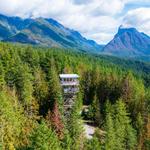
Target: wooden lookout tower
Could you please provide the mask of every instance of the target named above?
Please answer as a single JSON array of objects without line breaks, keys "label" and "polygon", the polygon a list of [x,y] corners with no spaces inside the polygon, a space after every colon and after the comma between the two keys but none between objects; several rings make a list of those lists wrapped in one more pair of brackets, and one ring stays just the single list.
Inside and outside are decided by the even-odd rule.
[{"label": "wooden lookout tower", "polygon": [[72,108],[72,107],[74,103],[74,101],[76,97],[76,95],[79,90],[79,79],[78,81],[79,76],[76,74],[61,74],[59,75],[60,79],[60,83],[62,87],[64,98],[64,105],[65,111],[66,111]]}]

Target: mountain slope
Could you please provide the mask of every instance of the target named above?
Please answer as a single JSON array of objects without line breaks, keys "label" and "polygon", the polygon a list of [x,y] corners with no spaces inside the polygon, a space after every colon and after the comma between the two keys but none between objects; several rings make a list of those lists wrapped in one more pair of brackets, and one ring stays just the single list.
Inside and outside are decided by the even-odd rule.
[{"label": "mountain slope", "polygon": [[76,49],[89,52],[98,52],[101,48],[102,50],[102,46],[97,44],[95,41],[89,40],[88,40],[82,36],[79,32],[69,29],[65,27],[56,21],[52,19],[39,18],[35,19],[22,19],[18,17],[9,17],[1,15],[0,16],[0,40],[11,42],[27,43],[31,44],[44,46],[49,47],[58,47]]},{"label": "mountain slope", "polygon": [[[5,31],[11,33],[8,35],[13,35],[17,33],[19,31],[23,29],[29,25],[27,24],[29,24],[34,21],[31,19],[22,19],[18,17],[9,17],[2,15],[0,15],[0,27],[1,25],[4,29],[5,27]],[[1,33],[0,31],[0,36],[3,37]]]},{"label": "mountain slope", "polygon": [[150,57],[150,37],[143,33],[138,32],[135,28],[126,28],[120,27],[117,34],[114,37],[103,49],[102,51],[103,53],[117,56],[126,57],[144,57]]}]

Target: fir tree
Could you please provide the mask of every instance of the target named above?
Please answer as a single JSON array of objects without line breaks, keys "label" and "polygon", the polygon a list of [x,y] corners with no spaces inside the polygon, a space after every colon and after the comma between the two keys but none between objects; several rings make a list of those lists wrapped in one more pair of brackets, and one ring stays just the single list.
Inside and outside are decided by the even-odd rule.
[{"label": "fir tree", "polygon": [[106,134],[105,137],[105,149],[108,150],[115,150],[116,148],[116,144],[117,140],[116,142],[116,137],[114,125],[114,117],[112,111],[114,110],[112,110],[113,108],[109,102],[107,100],[106,107],[106,112],[105,127]]},{"label": "fir tree", "polygon": [[133,149],[136,145],[136,132],[131,125],[131,121],[129,117],[127,116],[129,115],[126,111],[126,109],[125,104],[121,101],[123,100],[119,100],[119,102],[118,100],[115,106],[115,115],[116,113],[114,120],[115,118],[115,130],[117,143],[116,141],[116,147],[121,150],[128,149]]},{"label": "fir tree", "polygon": [[55,133],[55,132],[52,131],[52,129],[48,128],[46,124],[43,122],[41,122],[34,130],[30,137],[31,140],[30,149],[37,150],[59,150],[61,149],[59,140],[58,139]]},{"label": "fir tree", "polygon": [[59,111],[57,102],[55,100],[53,108],[54,109],[50,112],[49,110],[47,117],[46,118],[49,125],[50,126],[52,126],[54,130],[57,134],[60,140],[61,139],[63,138],[63,130],[64,126],[62,120],[61,119],[61,115]]}]

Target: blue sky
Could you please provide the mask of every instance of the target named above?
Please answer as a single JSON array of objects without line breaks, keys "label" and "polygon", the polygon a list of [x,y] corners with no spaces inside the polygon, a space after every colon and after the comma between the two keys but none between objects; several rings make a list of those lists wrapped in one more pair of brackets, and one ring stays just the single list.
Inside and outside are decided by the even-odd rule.
[{"label": "blue sky", "polygon": [[11,16],[19,16],[25,18],[31,16],[35,18],[38,17],[44,17],[51,18],[55,19],[67,27],[74,29],[78,31],[87,38],[96,40],[99,43],[105,44],[111,40],[121,24],[125,27],[136,27],[139,31],[144,32],[150,36],[150,0],[0,0],[0,13]]}]

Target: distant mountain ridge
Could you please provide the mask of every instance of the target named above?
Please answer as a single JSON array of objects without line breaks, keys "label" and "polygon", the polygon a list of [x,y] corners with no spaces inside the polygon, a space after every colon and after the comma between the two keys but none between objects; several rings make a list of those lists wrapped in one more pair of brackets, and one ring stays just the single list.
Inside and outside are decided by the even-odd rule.
[{"label": "distant mountain ridge", "polygon": [[116,56],[125,57],[150,57],[150,37],[147,35],[138,31],[134,28],[127,28],[119,27],[118,32],[110,42],[102,49],[102,53]]},{"label": "distant mountain ridge", "polygon": [[91,52],[97,53],[101,48],[102,50],[102,45],[97,44],[94,40],[89,40],[84,37],[78,32],[65,27],[56,21],[52,19],[42,18],[33,19],[29,18],[30,19],[24,19],[17,17],[9,17],[2,15],[0,15],[0,40],[10,42],[15,42],[28,44],[39,45],[49,47],[57,47],[68,48],[77,49],[82,51]]},{"label": "distant mountain ridge", "polygon": [[50,18],[42,18],[31,19],[33,18],[24,19],[17,17],[9,17],[2,15],[0,15],[0,41],[9,42],[29,44],[42,46],[47,47],[54,47],[67,48],[85,52],[87,52],[99,54],[111,55],[119,57],[139,59],[142,60],[150,61],[150,37],[147,35],[138,31],[138,30],[132,27],[128,28],[121,26],[119,28],[117,33],[114,37],[108,44],[104,45],[100,45],[95,42],[96,41],[90,40],[89,40],[84,37],[78,32],[74,30],[65,27],[61,24],[55,20]]}]

